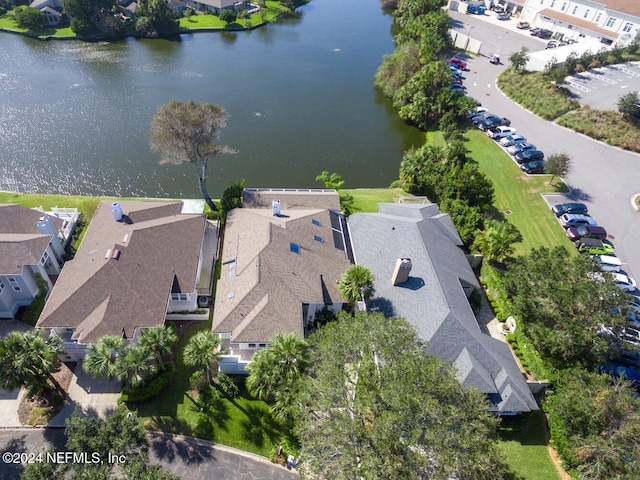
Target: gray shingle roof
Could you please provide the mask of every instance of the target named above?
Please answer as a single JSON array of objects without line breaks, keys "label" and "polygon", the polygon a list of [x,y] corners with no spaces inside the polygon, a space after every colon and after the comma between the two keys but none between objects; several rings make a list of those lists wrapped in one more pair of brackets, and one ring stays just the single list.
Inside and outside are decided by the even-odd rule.
[{"label": "gray shingle roof", "polygon": [[[124,221],[116,222],[111,211],[111,202],[101,202],[98,207],[75,258],[66,263],[52,291],[38,322],[37,327],[75,327],[74,338],[83,343],[90,343],[107,334],[132,336],[135,328],[162,324],[171,292],[193,293],[197,280],[199,260],[206,219],[202,214],[181,214],[181,202],[160,202],[129,201],[120,203],[124,212]],[[120,252],[118,259],[112,258],[115,250]]]},{"label": "gray shingle roof", "polygon": [[[344,302],[337,288],[337,281],[350,264],[341,241],[334,242],[331,210],[339,210],[339,198],[335,192],[250,191],[245,191],[243,207],[229,212],[226,222],[222,261],[222,273],[217,285],[212,331],[232,333],[233,342],[268,342],[275,334],[294,332],[303,337],[302,302]],[[281,201],[281,216],[272,216],[271,203],[275,198]],[[290,247],[292,243],[299,246],[300,253],[293,252]]]},{"label": "gray shingle roof", "polygon": [[[375,275],[376,297],[370,302],[369,309],[377,309],[388,315],[401,316],[415,327],[420,338],[428,342],[427,352],[453,363],[457,367],[461,381],[488,394],[499,412],[522,412],[538,409],[537,405],[507,345],[482,333],[468,302],[463,286],[480,287],[460,247],[462,243],[449,217],[441,213],[435,204],[407,204],[379,204],[379,213],[358,213],[349,217],[349,227],[357,263],[369,266]],[[392,286],[392,275],[397,258],[410,258],[413,265],[408,283]]]}]

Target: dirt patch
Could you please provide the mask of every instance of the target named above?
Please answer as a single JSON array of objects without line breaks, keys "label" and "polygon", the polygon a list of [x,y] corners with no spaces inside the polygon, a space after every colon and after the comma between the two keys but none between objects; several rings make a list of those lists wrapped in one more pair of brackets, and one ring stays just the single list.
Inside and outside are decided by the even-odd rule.
[{"label": "dirt patch", "polygon": [[40,425],[45,424],[61,410],[74,374],[77,363],[62,363],[57,371],[53,373],[53,377],[57,386],[53,385],[49,382],[51,389],[44,397],[34,397],[30,398],[26,395],[23,397],[18,409],[18,414],[21,425]]}]

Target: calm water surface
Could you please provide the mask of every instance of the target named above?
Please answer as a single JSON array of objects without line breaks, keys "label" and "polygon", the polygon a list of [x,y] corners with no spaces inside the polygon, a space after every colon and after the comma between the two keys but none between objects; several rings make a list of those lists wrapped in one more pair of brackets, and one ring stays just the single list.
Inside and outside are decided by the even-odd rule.
[{"label": "calm water surface", "polygon": [[248,186],[297,187],[320,187],[314,177],[322,170],[338,171],[345,179],[347,187],[386,186],[396,178],[403,150],[422,141],[421,133],[403,124],[371,84],[382,55],[392,52],[391,17],[383,13],[378,0],[314,0],[300,10],[301,16],[249,32],[184,34],[178,41],[128,39],[111,43],[87,43],[75,41],[39,41],[0,32],[0,190],[54,193],[165,197],[170,196],[199,197],[192,166],[159,166],[157,155],[148,150],[149,125],[157,107],[173,99],[218,103],[226,108],[230,115],[220,140],[238,152],[210,161],[209,192],[217,197],[231,182],[245,177]]}]

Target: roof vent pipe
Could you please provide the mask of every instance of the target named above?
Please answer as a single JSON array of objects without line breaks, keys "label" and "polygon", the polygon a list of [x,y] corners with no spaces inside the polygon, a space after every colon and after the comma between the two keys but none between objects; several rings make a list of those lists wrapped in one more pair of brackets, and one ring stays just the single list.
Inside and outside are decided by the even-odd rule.
[{"label": "roof vent pipe", "polygon": [[272,212],[273,216],[280,216],[281,212],[281,209],[280,200],[273,200],[272,203]]},{"label": "roof vent pipe", "polygon": [[111,209],[115,219],[118,222],[122,221],[123,217],[123,211],[121,205],[117,202],[113,202],[112,207]]}]

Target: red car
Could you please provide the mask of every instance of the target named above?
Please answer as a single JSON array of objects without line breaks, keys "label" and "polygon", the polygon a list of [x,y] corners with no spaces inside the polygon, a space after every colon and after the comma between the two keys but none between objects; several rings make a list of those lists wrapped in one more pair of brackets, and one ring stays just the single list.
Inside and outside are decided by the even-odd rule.
[{"label": "red car", "polygon": [[460,59],[456,57],[452,57],[448,62],[450,65],[454,65],[458,68],[462,70],[466,69],[467,63]]}]

